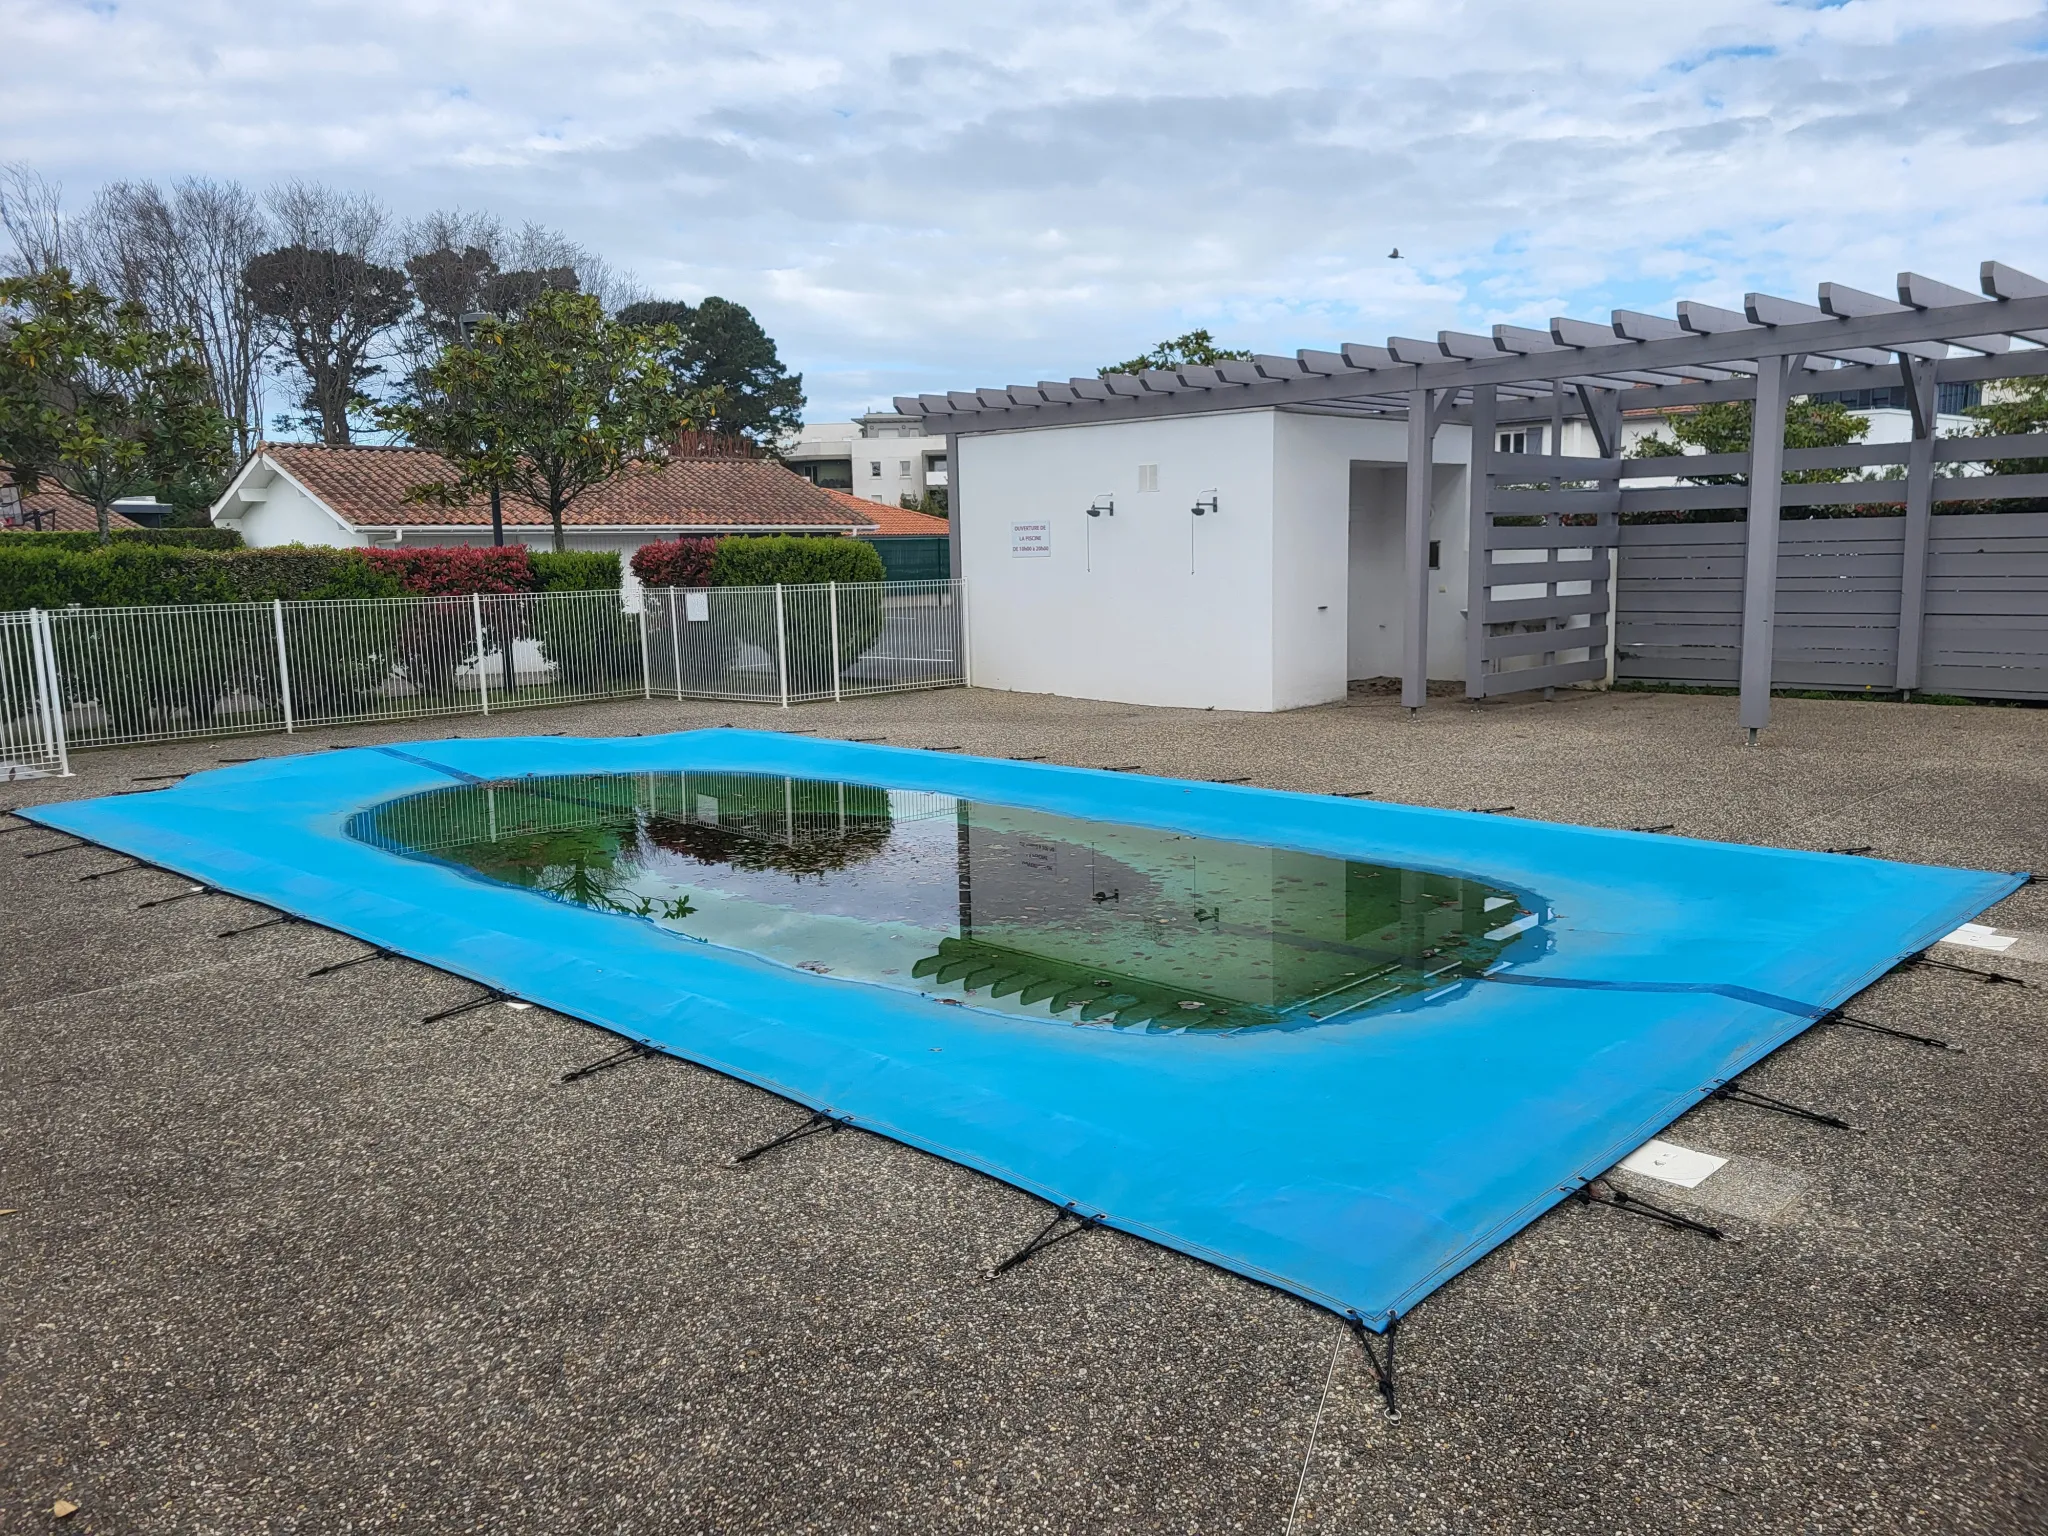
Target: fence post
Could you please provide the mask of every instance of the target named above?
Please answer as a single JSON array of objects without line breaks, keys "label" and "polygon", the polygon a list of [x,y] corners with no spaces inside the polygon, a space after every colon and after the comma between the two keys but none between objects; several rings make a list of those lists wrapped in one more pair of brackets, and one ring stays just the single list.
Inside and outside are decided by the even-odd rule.
[{"label": "fence post", "polygon": [[[520,626],[513,624],[507,627],[501,659],[501,678],[503,695],[509,700],[515,697],[517,685],[516,676],[516,636]],[[529,620],[533,617],[533,604],[541,600],[541,594],[518,594],[511,599],[515,604],[524,604],[523,609],[514,610],[524,613]],[[479,668],[481,672],[482,662],[480,657]],[[561,674],[558,664],[557,677]]]},{"label": "fence post", "polygon": [[779,582],[774,586],[777,639],[777,655],[780,701],[781,707],[787,708],[789,704],[789,683],[788,679],[784,591],[783,584]]},{"label": "fence post", "polygon": [[482,714],[488,716],[490,712],[488,693],[488,682],[484,664],[485,652],[485,635],[482,614],[481,593],[472,592],[472,611],[476,649],[475,673],[477,680]]},{"label": "fence post", "polygon": [[273,623],[284,725],[287,735],[295,732],[294,710],[288,664],[288,655],[282,601],[273,599]]},{"label": "fence post", "polygon": [[840,670],[840,656],[839,627],[836,592],[837,584],[835,580],[828,583],[828,601],[830,609],[830,656],[833,675],[833,695],[835,702],[842,702]]},{"label": "fence post", "polygon": [[680,651],[680,622],[677,610],[677,589],[672,586],[668,589],[671,627],[673,673],[677,700],[681,701],[683,697],[683,682]]},{"label": "fence post", "polygon": [[37,673],[37,692],[47,748],[55,754],[61,776],[71,776],[64,720],[64,707],[58,669],[55,662],[53,637],[47,613],[37,607],[31,610],[31,641]]},{"label": "fence post", "polygon": [[638,614],[639,637],[643,676],[643,699],[651,699],[651,667],[648,638],[646,605],[643,598]]},{"label": "fence post", "polygon": [[958,643],[961,684],[972,687],[972,660],[969,622],[967,584],[964,578],[954,578],[950,582]]}]

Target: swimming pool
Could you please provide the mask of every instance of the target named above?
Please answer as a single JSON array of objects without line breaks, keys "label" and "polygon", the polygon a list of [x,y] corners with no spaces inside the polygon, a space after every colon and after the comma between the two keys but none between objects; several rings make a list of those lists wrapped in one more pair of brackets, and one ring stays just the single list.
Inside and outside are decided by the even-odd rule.
[{"label": "swimming pool", "polygon": [[343,750],[220,769],[164,791],[37,808],[35,818],[735,1076],[1380,1327],[1688,1108],[1909,955],[2015,889],[2023,877],[1544,824],[1540,822],[730,730],[620,740],[494,739]]}]

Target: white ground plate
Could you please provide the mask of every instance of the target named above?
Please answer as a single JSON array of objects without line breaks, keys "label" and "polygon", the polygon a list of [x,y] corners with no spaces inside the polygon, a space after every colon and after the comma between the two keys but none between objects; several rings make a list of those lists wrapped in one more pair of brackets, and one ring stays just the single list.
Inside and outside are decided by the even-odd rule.
[{"label": "white ground plate", "polygon": [[2019,941],[2017,936],[2002,934],[1992,927],[1974,923],[1966,923],[1954,931],[1944,936],[1941,942],[1983,950],[2001,953],[2011,948]]},{"label": "white ground plate", "polygon": [[1727,1164],[1727,1159],[1652,1138],[1618,1165],[1621,1169],[1688,1189],[1694,1188]]}]

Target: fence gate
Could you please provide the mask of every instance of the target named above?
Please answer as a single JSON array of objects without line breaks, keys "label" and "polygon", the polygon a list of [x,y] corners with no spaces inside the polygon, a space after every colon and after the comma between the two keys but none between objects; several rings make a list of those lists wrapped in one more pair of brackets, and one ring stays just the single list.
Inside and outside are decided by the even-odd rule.
[{"label": "fence gate", "polygon": [[8,780],[70,772],[61,709],[55,706],[55,670],[47,617],[39,611],[0,613],[0,777]]}]

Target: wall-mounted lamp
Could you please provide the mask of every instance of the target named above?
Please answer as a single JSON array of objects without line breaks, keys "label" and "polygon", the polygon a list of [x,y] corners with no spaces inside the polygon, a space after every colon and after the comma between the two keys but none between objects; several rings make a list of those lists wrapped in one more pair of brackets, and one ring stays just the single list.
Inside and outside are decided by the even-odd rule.
[{"label": "wall-mounted lamp", "polygon": [[1214,515],[1218,513],[1218,496],[1216,490],[1211,489],[1205,499],[1198,499],[1191,508],[1192,515],[1198,517],[1206,515]]},{"label": "wall-mounted lamp", "polygon": [[1097,496],[1087,509],[1087,515],[1092,518],[1097,518],[1105,515],[1114,516],[1114,505],[1113,494],[1104,493]]}]

